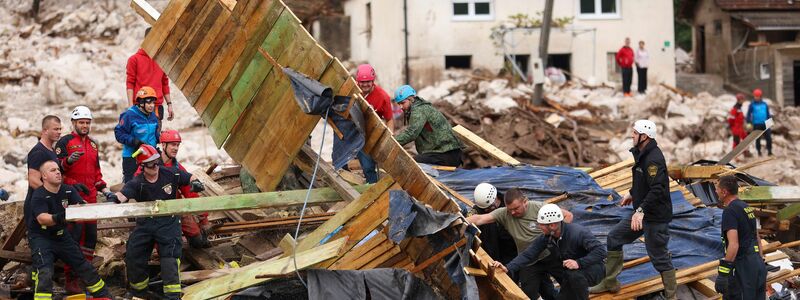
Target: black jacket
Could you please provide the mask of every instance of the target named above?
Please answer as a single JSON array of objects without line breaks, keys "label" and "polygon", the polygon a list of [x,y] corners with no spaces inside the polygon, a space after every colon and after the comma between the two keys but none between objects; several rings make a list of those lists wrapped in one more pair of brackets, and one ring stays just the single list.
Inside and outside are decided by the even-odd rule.
[{"label": "black jacket", "polygon": [[526,250],[521,253],[513,260],[507,264],[507,269],[511,272],[517,271],[524,267],[529,265],[537,259],[542,251],[549,248],[551,255],[559,255],[560,260],[571,259],[577,261],[580,270],[596,264],[602,264],[607,255],[606,247],[587,229],[581,225],[569,223],[562,223],[561,239],[556,240],[551,236],[542,234],[535,239]]},{"label": "black jacket", "polygon": [[665,159],[655,140],[651,140],[642,151],[635,147],[630,150],[634,156],[635,162],[632,168],[632,186],[630,193],[633,199],[633,206],[634,210],[641,207],[644,213],[644,221],[660,223],[669,223],[672,219],[672,205],[669,193],[669,181]]}]

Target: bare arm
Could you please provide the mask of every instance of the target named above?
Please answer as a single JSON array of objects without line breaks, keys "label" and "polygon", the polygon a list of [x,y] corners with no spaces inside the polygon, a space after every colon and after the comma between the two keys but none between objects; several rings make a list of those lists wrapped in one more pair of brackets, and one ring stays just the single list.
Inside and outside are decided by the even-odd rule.
[{"label": "bare arm", "polygon": [[738,234],[738,230],[734,229],[729,229],[726,233],[728,243],[725,256],[725,261],[733,262],[736,258],[739,247]]},{"label": "bare arm", "polygon": [[115,193],[117,197],[120,202],[120,203],[124,203],[128,201],[129,200],[125,195],[120,192],[117,192]]},{"label": "bare arm", "polygon": [[126,90],[127,94],[128,104],[132,104],[133,102],[133,96],[134,92],[133,89],[128,89]]},{"label": "bare arm", "polygon": [[386,122],[386,125],[390,131],[391,132],[393,133],[394,131],[394,119],[391,119]]},{"label": "bare arm", "polygon": [[37,189],[43,185],[43,183],[41,179],[41,174],[39,170],[33,169],[28,169],[28,180],[29,186],[33,188],[33,189]]},{"label": "bare arm", "polygon": [[37,215],[36,219],[38,223],[44,226],[52,226],[56,225],[56,223],[52,215],[48,213],[42,213],[38,215]]},{"label": "bare arm", "polygon": [[564,217],[564,222],[568,223],[572,223],[572,222],[574,218],[573,214],[569,211],[565,209],[562,208],[561,210]]},{"label": "bare arm", "polygon": [[495,222],[495,218],[490,214],[477,214],[471,216],[467,218],[467,221],[475,225],[481,225],[493,223]]}]

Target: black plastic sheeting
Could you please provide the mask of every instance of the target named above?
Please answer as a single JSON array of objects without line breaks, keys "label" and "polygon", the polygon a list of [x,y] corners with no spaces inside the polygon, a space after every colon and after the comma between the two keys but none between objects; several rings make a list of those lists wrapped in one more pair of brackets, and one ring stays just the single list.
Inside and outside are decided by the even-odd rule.
[{"label": "black plastic sheeting", "polygon": [[[617,205],[621,196],[612,190],[603,190],[586,172],[566,167],[546,167],[518,166],[516,167],[502,167],[467,170],[459,169],[453,172],[440,172],[438,180],[467,198],[472,199],[474,187],[483,182],[488,182],[496,186],[501,193],[513,187],[521,188],[530,200],[541,201],[566,192],[570,194],[570,199],[558,203],[561,207],[569,210],[574,214],[575,222],[589,228],[604,244],[610,228],[624,217],[630,217],[633,212],[631,206],[621,207]],[[673,220],[670,224],[670,238],[669,247],[675,267],[681,269],[716,260],[722,257],[724,251],[720,235],[720,225],[722,210],[717,208],[696,208],[687,202],[680,192],[673,192],[671,196],[673,204]],[[618,278],[624,284],[630,283],[656,276],[659,274],[649,262],[623,271]],[[641,239],[624,247],[625,260],[630,260],[646,256],[645,246]]]},{"label": "black plastic sheeting", "polygon": [[308,293],[309,299],[343,299],[364,300],[368,299],[433,300],[439,299],[431,288],[421,280],[406,270],[381,268],[383,269],[357,270],[327,270],[313,269],[307,271],[308,286]]}]

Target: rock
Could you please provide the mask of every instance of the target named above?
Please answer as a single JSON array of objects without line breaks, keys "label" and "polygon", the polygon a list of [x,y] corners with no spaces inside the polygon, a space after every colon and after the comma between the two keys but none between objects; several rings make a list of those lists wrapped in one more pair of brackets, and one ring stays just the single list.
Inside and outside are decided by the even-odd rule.
[{"label": "rock", "polygon": [[492,109],[496,113],[500,113],[505,111],[509,108],[518,106],[517,102],[510,97],[497,96],[495,97],[489,98],[482,102],[484,105]]}]

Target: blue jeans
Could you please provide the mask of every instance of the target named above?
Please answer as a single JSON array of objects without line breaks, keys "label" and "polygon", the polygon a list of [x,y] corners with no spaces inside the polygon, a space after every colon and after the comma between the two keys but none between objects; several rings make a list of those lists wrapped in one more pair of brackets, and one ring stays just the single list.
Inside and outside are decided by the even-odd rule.
[{"label": "blue jeans", "polygon": [[358,153],[357,157],[363,171],[367,183],[377,183],[378,179],[378,175],[376,162],[367,154],[363,150]]}]

